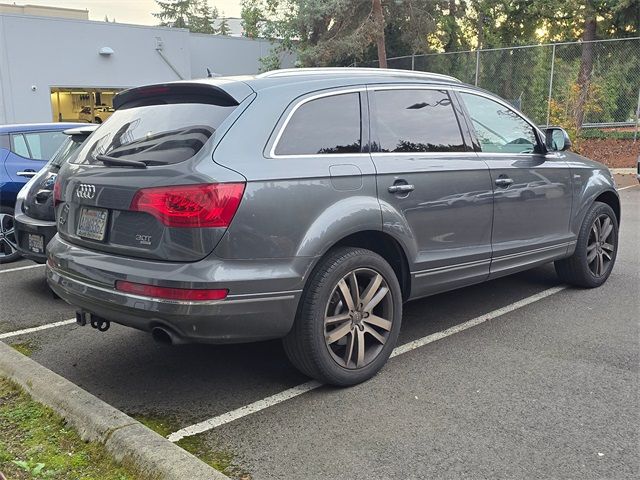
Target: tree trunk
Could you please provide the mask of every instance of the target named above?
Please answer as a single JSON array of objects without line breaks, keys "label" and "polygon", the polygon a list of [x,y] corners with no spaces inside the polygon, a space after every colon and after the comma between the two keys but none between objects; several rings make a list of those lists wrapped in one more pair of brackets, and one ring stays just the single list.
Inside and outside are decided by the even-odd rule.
[{"label": "tree trunk", "polygon": [[382,9],[381,0],[372,0],[372,7],[374,19],[377,26],[376,39],[379,63],[379,68],[388,68],[387,62],[385,40],[385,23]]},{"label": "tree trunk", "polygon": [[595,12],[592,8],[588,8],[585,23],[580,68],[577,83],[579,89],[578,98],[576,104],[574,117],[577,131],[580,130],[584,121],[584,112],[586,103],[588,99],[594,56],[594,42],[596,35],[596,17]]},{"label": "tree trunk", "polygon": [[457,18],[456,4],[455,0],[449,0],[449,14],[450,28],[449,37],[446,45],[445,46],[445,52],[449,52],[453,51],[457,49],[457,29],[456,16]]},{"label": "tree trunk", "polygon": [[477,49],[480,50],[484,47],[484,27],[485,17],[484,12],[481,5],[476,4],[477,18],[477,23],[476,27],[477,31]]}]

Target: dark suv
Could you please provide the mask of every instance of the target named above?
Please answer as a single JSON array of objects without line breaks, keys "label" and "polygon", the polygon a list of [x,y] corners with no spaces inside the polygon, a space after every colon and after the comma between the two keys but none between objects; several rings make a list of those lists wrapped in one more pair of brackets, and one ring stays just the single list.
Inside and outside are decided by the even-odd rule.
[{"label": "dark suv", "polygon": [[253,77],[233,77],[136,87],[115,96],[115,112],[61,170],[54,191],[59,234],[50,244],[47,274],[52,290],[79,309],[78,320],[105,329],[110,321],[152,332],[156,339],[169,342],[243,342],[282,337],[288,356],[299,370],[324,382],[345,386],[366,380],[382,367],[395,345],[401,323],[403,302],[499,277],[553,261],[562,280],[585,287],[599,287],[610,274],[616,257],[620,202],[608,168],[565,150],[571,145],[563,129],[551,128],[544,133],[506,102],[486,92],[442,75],[375,69],[302,69],[271,72]]}]

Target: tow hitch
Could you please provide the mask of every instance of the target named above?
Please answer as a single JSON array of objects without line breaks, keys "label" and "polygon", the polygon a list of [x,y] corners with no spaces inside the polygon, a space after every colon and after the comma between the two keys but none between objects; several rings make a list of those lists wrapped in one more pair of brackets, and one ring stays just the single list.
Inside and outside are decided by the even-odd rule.
[{"label": "tow hitch", "polygon": [[110,321],[104,319],[96,316],[88,312],[78,311],[76,313],[76,321],[81,327],[89,323],[93,329],[94,328],[101,332],[104,332],[108,330],[110,326]]}]

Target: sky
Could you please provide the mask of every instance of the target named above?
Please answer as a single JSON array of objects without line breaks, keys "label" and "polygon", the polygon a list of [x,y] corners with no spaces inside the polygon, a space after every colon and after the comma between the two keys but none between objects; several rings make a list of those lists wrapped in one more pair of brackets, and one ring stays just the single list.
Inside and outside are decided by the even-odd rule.
[{"label": "sky", "polygon": [[[83,9],[89,9],[89,20],[104,20],[106,14],[110,20],[114,18],[118,23],[128,23],[146,25],[158,25],[158,20],[150,14],[159,11],[155,0],[0,0],[0,3],[9,3],[39,5]],[[208,0],[208,4],[215,7],[227,17],[240,17],[240,0]]]}]

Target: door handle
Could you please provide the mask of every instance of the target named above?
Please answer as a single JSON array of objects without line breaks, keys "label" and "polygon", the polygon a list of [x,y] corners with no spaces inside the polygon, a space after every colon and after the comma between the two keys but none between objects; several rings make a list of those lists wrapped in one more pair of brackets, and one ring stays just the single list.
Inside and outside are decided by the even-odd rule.
[{"label": "door handle", "polygon": [[390,193],[407,193],[411,192],[415,190],[415,186],[410,184],[399,184],[397,185],[393,185],[388,187],[389,194]]},{"label": "door handle", "polygon": [[32,178],[33,177],[38,173],[33,170],[26,170],[24,171],[20,171],[16,173],[16,175],[28,178]]},{"label": "door handle", "polygon": [[506,177],[500,177],[495,180],[495,182],[496,186],[500,187],[505,188],[509,186],[514,183],[513,179]]}]

